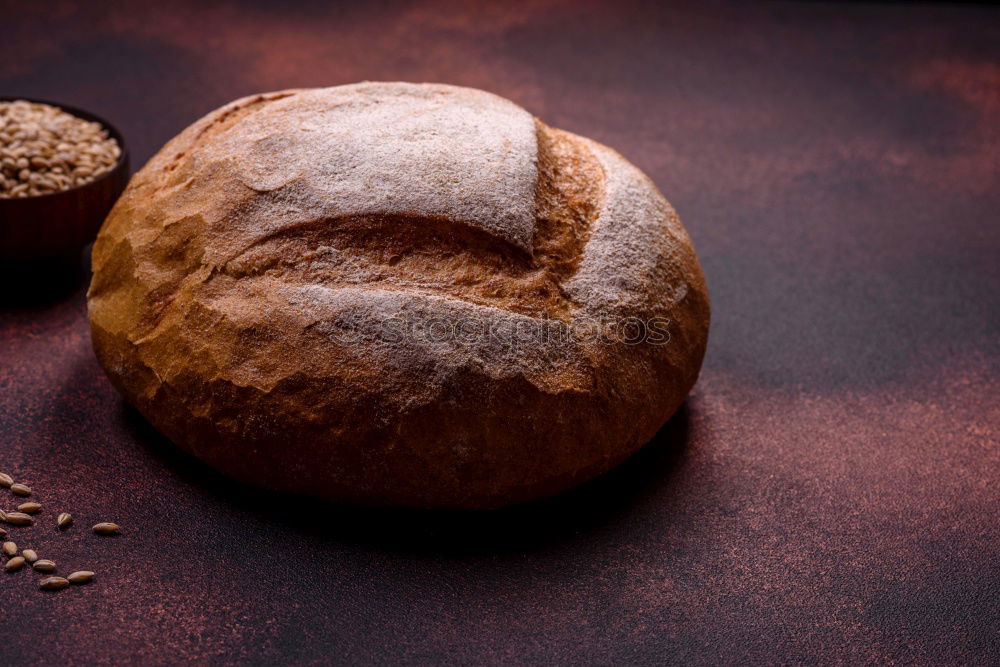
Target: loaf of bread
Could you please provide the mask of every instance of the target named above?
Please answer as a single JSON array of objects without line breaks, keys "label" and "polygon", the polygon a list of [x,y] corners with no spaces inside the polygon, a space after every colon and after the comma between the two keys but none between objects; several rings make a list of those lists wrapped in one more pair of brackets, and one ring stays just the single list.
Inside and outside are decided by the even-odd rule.
[{"label": "loaf of bread", "polygon": [[134,177],[104,224],[94,247],[89,312],[94,349],[112,383],[160,432],[214,468],[250,484],[350,503],[420,507],[490,508],[535,499],[578,485],[612,468],[652,438],[696,383],[710,324],[708,295],[695,251],[676,214],[647,177],[617,153],[593,141],[548,126],[504,98],[473,89],[431,84],[363,83],[322,89],[291,90],[242,98],[205,116],[168,143]]}]

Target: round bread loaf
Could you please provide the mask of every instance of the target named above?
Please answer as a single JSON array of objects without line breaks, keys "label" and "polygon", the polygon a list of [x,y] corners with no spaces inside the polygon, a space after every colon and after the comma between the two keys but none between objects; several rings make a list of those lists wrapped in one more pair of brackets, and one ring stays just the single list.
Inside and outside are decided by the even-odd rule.
[{"label": "round bread loaf", "polygon": [[246,483],[352,503],[423,507],[494,508],[557,493],[609,470],[647,442],[676,410],[696,381],[706,345],[710,306],[700,265],[679,218],[648,178],[621,156],[596,142],[547,126],[514,103],[485,92],[440,84],[363,83],[322,89],[292,90],[242,98],[207,115],[174,138],[136,174],[105,222],[94,247],[89,313],[95,353],[114,385],[159,431],[208,464]]}]

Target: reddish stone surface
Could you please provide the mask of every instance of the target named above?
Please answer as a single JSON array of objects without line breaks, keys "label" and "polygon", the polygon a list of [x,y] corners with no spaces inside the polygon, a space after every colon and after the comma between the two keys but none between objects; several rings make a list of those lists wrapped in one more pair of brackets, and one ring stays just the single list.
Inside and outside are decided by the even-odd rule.
[{"label": "reddish stone surface", "polygon": [[[378,512],[324,506],[239,488],[174,449],[120,402],[90,353],[82,283],[44,292],[35,278],[9,280],[0,314],[0,468],[33,485],[44,510],[36,528],[12,528],[15,541],[57,561],[61,572],[93,569],[95,583],[54,593],[37,591],[38,573],[0,574],[0,654],[5,664],[232,662],[269,663],[569,663],[872,662],[997,664],[1000,660],[1000,491],[998,359],[1000,271],[1000,13],[987,6],[832,3],[444,3],[143,3],[1,2],[0,92],[65,101],[111,119],[125,133],[137,165],[194,118],[233,98],[261,90],[385,79],[446,82],[486,88],[519,102],[551,124],[613,145],[651,175],[679,210],[702,256],[713,299],[713,329],[703,375],[686,407],[647,448],[615,472],[578,491],[533,506],[482,515]],[[99,538],[87,529],[101,519],[122,524],[121,537]],[[54,516],[65,509],[78,517],[72,530],[57,534]]]}]

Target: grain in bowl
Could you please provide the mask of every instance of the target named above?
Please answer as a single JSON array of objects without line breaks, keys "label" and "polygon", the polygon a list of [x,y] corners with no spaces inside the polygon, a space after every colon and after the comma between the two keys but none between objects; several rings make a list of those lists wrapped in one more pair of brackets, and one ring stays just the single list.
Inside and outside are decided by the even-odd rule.
[{"label": "grain in bowl", "polygon": [[20,198],[54,193],[80,186],[96,179],[113,168],[121,155],[121,147],[101,124],[80,118],[49,104],[17,100],[12,102],[0,102],[0,198]]}]

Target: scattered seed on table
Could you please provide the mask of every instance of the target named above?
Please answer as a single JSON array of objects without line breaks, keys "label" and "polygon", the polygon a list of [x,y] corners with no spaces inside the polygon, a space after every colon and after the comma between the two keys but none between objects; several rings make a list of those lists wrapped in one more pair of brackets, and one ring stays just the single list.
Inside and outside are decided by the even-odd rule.
[{"label": "scattered seed on table", "polygon": [[113,535],[119,532],[120,528],[117,524],[108,522],[102,522],[93,526],[93,531],[100,535]]},{"label": "scattered seed on table", "polygon": [[70,583],[67,579],[57,576],[49,577],[42,580],[39,584],[40,588],[47,590],[58,590],[64,588]]},{"label": "scattered seed on table", "polygon": [[7,512],[4,520],[9,524],[22,526],[27,525],[31,525],[33,521],[32,517],[26,514],[19,512]]},{"label": "scattered seed on table", "polygon": [[42,507],[39,503],[35,502],[26,502],[18,506],[18,510],[25,513],[30,514],[36,513],[40,511]]},{"label": "scattered seed on table", "polygon": [[11,541],[7,541],[2,544],[2,550],[5,555],[9,557],[15,556],[18,550],[17,544]]},{"label": "scattered seed on table", "polygon": [[14,495],[26,497],[31,495],[32,489],[26,485],[21,483],[15,483],[10,486],[11,491]]},{"label": "scattered seed on table", "polygon": [[38,555],[34,550],[30,549],[24,549],[21,554],[25,559],[29,563],[33,563],[38,560]]},{"label": "scattered seed on table", "polygon": [[5,565],[5,570],[8,572],[15,572],[19,570],[23,567],[25,563],[25,559],[20,556],[16,556],[7,561]]},{"label": "scattered seed on table", "polygon": [[1,528],[0,529],[0,538],[4,538],[8,536],[8,532],[5,529]]},{"label": "scattered seed on table", "polygon": [[55,562],[47,559],[40,559],[33,562],[32,567],[36,570],[42,572],[51,572],[55,570],[56,566]]},{"label": "scattered seed on table", "polygon": [[14,483],[13,478],[9,475],[5,473],[0,473],[0,487],[6,488],[10,488]]},{"label": "scattered seed on table", "polygon": [[70,583],[77,584],[84,584],[90,582],[94,576],[94,572],[88,571],[77,571],[68,575],[66,578]]},{"label": "scattered seed on table", "polygon": [[70,525],[73,521],[72,515],[68,513],[64,512],[58,515],[57,522],[57,528],[64,529]]}]

